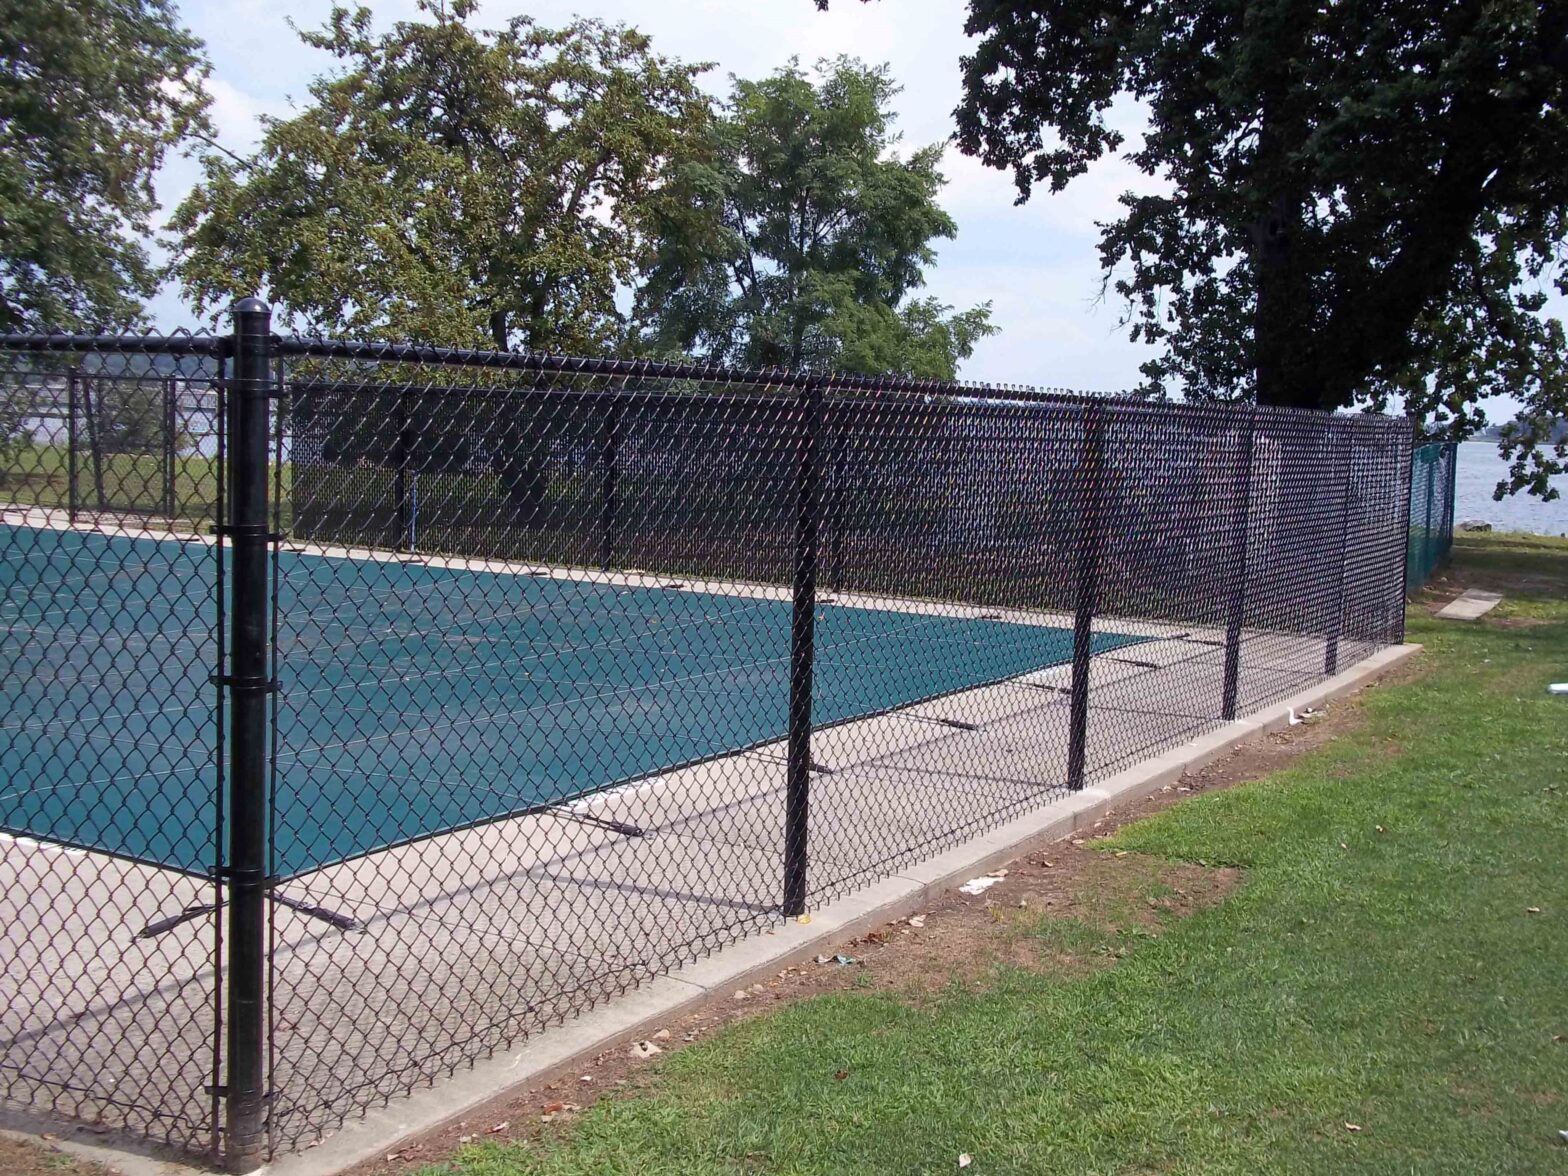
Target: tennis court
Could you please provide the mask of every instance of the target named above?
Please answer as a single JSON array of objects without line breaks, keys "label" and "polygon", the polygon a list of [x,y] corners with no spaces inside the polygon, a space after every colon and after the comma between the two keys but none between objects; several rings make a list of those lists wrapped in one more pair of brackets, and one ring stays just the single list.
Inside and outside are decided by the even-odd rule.
[{"label": "tennis court", "polygon": [[[288,551],[279,554],[279,703],[273,849],[275,872],[285,877],[449,830],[557,806],[605,788],[769,743],[787,731],[791,602],[785,593],[626,583],[600,577],[485,570],[482,566]],[[0,531],[5,723],[0,827],[15,835],[91,849],[198,875],[208,873],[219,834],[215,692],[211,682],[218,572],[207,542],[11,525]],[[1070,661],[1072,632],[1035,620],[829,602],[819,604],[816,634],[817,728],[877,714]],[[1141,638],[1097,632],[1093,648],[1102,653]]]}]

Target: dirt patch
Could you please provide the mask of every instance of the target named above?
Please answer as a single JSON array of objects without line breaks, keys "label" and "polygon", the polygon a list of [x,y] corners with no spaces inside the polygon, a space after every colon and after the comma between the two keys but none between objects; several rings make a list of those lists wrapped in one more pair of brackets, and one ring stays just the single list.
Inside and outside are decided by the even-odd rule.
[{"label": "dirt patch", "polygon": [[77,1158],[54,1146],[45,1137],[41,1142],[5,1134],[0,1134],[0,1172],[8,1176],[109,1176],[117,1170]]},{"label": "dirt patch", "polygon": [[[1103,850],[1093,844],[1123,826],[1187,798],[1271,774],[1309,752],[1346,735],[1361,724],[1362,710],[1354,696],[1338,701],[1306,722],[1241,747],[1151,796],[1112,811],[1080,837],[1067,841],[1042,841],[1023,848],[996,885],[973,897],[950,889],[918,915],[883,926],[866,935],[822,948],[821,962],[785,969],[733,998],[666,1025],[649,1039],[660,1055],[707,1037],[725,1025],[770,1011],[783,1003],[835,992],[875,990],[918,1003],[955,984],[978,989],[993,984],[1010,969],[1024,969],[1070,979],[1116,963],[1142,937],[1159,934],[1174,922],[1221,901],[1241,882],[1241,871]],[[627,1041],[558,1080],[496,1100],[463,1120],[349,1170],[355,1176],[396,1176],[443,1159],[467,1142],[545,1138],[568,1130],[578,1115],[602,1097],[627,1097],[657,1081],[657,1066]],[[1381,679],[1382,686],[1416,677],[1423,669],[1408,663]]]}]

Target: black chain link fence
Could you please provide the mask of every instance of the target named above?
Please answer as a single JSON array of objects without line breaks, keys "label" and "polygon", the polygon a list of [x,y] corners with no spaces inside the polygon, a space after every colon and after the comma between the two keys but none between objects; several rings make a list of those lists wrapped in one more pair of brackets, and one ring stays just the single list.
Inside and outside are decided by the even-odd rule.
[{"label": "black chain link fence", "polygon": [[750,932],[811,908],[1309,685],[1402,638],[1410,432],[1402,421],[1233,406],[1161,404],[937,384],[270,338],[263,307],[249,304],[232,339],[3,339],[7,423],[0,561],[4,657],[3,916],[18,957],[5,971],[0,1089],[8,1099],[224,1156],[233,1167],[308,1144],[355,1113],[434,1080]]}]

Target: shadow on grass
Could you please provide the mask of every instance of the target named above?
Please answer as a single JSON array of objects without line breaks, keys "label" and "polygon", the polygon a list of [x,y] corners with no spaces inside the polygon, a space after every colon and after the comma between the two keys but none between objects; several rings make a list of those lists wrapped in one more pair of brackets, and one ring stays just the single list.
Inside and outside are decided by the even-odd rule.
[{"label": "shadow on grass", "polygon": [[1477,534],[1459,533],[1454,538],[1454,562],[1445,572],[1444,579],[1449,583],[1467,587],[1490,588],[1516,595],[1568,595],[1568,539],[1515,533]]}]

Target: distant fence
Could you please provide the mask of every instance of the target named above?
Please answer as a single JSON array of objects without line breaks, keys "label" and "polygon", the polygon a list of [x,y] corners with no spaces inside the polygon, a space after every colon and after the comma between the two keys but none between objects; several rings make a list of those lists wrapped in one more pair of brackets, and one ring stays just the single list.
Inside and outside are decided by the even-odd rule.
[{"label": "distant fence", "polygon": [[0,1095],[220,1157],[235,1168],[309,1143],[354,1114],[521,1040],[591,1004],[1309,686],[1402,638],[1410,431],[1401,421],[1238,406],[1171,405],[922,382],[273,337],[265,306],[245,302],[225,337],[0,336],[0,381],[9,429],[0,452],[1,755],[11,786],[0,803],[0,913],[15,953],[0,982]]},{"label": "distant fence", "polygon": [[1456,470],[1459,447],[1457,442],[1441,442],[1417,446],[1412,453],[1409,500],[1411,516],[1407,545],[1407,590],[1412,593],[1424,586],[1435,571],[1447,563],[1451,554],[1455,521]]}]

